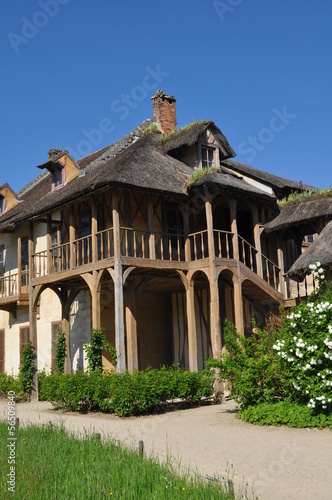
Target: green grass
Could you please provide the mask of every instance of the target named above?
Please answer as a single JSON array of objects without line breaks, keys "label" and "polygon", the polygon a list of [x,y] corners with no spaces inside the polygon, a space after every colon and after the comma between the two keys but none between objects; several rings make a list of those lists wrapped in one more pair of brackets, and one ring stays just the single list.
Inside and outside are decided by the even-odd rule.
[{"label": "green grass", "polygon": [[292,193],[287,197],[284,198],[278,202],[280,206],[284,206],[299,203],[305,200],[312,199],[316,199],[330,197],[332,196],[332,187],[328,187],[327,189],[323,188],[316,188],[313,192],[312,190],[306,191],[297,191]]},{"label": "green grass", "polygon": [[196,169],[192,175],[189,181],[189,184],[191,184],[198,180],[200,178],[208,174],[215,172],[220,172],[220,168],[219,168],[215,166],[211,166],[209,167],[205,167],[202,169]]},{"label": "green grass", "polygon": [[167,133],[162,134],[162,139],[165,140],[169,139],[171,137],[184,131],[194,126],[202,124],[206,124],[209,122],[208,121],[204,119],[205,120],[199,120],[201,121],[194,120],[189,124],[187,124],[178,129],[174,129]]},{"label": "green grass", "polygon": [[[219,482],[209,482],[195,474],[180,476],[181,470],[172,470],[171,464],[159,465],[156,460],[138,456],[138,452],[125,449],[113,442],[102,442],[94,437],[79,439],[67,434],[63,428],[51,428],[47,426],[33,426],[25,428],[21,427],[16,431],[16,461],[15,465],[16,479],[15,497],[22,499],[60,499],[83,500],[112,498],[125,500],[138,499],[200,499],[233,499],[234,495]],[[13,498],[13,493],[7,490],[6,475],[9,471],[7,444],[7,424],[0,421],[0,499]]]}]

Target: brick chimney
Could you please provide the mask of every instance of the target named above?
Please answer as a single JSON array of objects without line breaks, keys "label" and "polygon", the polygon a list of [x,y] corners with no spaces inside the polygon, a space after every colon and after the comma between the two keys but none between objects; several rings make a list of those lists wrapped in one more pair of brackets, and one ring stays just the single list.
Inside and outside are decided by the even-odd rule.
[{"label": "brick chimney", "polygon": [[158,124],[163,133],[168,133],[177,128],[176,115],[176,99],[172,96],[167,94],[163,91],[159,89],[156,93],[152,98],[153,108],[153,117],[154,121]]}]

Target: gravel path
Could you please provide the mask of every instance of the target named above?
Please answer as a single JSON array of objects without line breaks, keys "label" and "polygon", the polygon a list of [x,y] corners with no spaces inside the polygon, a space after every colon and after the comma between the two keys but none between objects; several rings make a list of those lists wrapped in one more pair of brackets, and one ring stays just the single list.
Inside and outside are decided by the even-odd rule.
[{"label": "gravel path", "polygon": [[[137,449],[139,440],[143,440],[146,454],[156,454],[162,460],[168,455],[183,468],[187,467],[205,476],[232,477],[236,488],[247,485],[248,498],[253,498],[253,493],[261,500],[315,500],[332,500],[332,432],[328,430],[304,429],[293,429],[285,427],[258,427],[243,422],[236,418],[236,406],[231,400],[222,404],[137,418],[121,418],[113,415],[93,414],[85,415],[65,413],[53,409],[49,403],[17,403],[16,408],[16,415],[20,420],[20,424],[33,423],[63,423],[67,430],[80,433],[91,432],[100,432],[104,439],[111,437]],[[7,401],[0,400],[0,418],[4,420],[7,416]]]}]

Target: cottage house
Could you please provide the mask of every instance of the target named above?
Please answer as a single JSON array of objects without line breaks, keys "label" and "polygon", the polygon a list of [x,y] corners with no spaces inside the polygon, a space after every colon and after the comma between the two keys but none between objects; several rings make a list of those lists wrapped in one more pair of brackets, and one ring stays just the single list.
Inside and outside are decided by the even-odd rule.
[{"label": "cottage house", "polygon": [[[0,370],[18,374],[21,348],[30,338],[36,350],[38,370],[50,371],[54,366],[54,352],[59,328],[66,332],[67,354],[66,371],[86,368],[83,346],[89,341],[91,328],[104,327],[107,340],[117,348],[117,371],[134,370],[176,363],[192,370],[202,370],[205,357],[219,356],[223,347],[223,324],[226,317],[235,324],[239,332],[250,335],[253,317],[260,327],[272,311],[292,299],[285,275],[299,255],[303,237],[308,227],[294,235],[288,227],[281,237],[278,222],[286,212],[280,211],[277,201],[300,187],[297,183],[234,161],[235,153],[220,129],[210,120],[176,130],[176,103],[173,97],[159,90],[153,98],[153,118],[145,121],[117,142],[77,161],[65,150],[51,149],[46,162],[38,167],[42,171],[32,182],[15,194],[7,184],[0,186]],[[113,368],[106,353],[102,361],[106,368]],[[319,232],[321,228],[310,228],[310,233]]]}]

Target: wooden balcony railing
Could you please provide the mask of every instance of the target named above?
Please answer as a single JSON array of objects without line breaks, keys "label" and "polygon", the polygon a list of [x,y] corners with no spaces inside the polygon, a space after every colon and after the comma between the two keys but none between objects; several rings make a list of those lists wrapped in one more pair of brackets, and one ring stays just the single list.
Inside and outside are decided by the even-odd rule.
[{"label": "wooden balcony railing", "polygon": [[0,278],[0,299],[7,298],[8,298],[12,296],[18,295],[19,291],[18,282],[18,273],[13,274],[8,276],[4,276]]},{"label": "wooden balcony railing", "polygon": [[316,290],[316,284],[311,275],[305,277],[302,282],[297,282],[291,279],[286,275],[284,275],[284,295],[285,299],[294,299],[298,300],[306,298],[314,291]]},{"label": "wooden balcony railing", "polygon": [[155,233],[155,251],[156,259],[167,261],[185,261],[185,236],[172,233]]},{"label": "wooden balcony railing", "polygon": [[120,246],[121,256],[125,257],[144,258],[149,258],[149,242],[150,234],[148,231],[132,229],[133,228],[120,227]]},{"label": "wooden balcony railing", "polygon": [[214,240],[215,252],[215,256],[221,258],[233,258],[233,233],[228,231],[214,230]]},{"label": "wooden balcony railing", "polygon": [[190,249],[191,261],[194,261],[210,257],[209,256],[208,247],[208,230],[202,230],[204,231],[189,234],[190,245]]},{"label": "wooden balcony railing", "polygon": [[108,258],[114,257],[114,237],[113,228],[112,228],[97,232],[97,240],[98,260],[102,260]]},{"label": "wooden balcony railing", "polygon": [[[177,262],[184,262],[186,258],[185,250],[187,238],[183,235],[172,233],[156,233],[151,235],[149,231],[125,227],[120,227],[120,252],[122,257],[145,259],[155,258],[157,260]],[[53,247],[48,255],[47,250],[33,254],[34,270],[34,278],[40,278],[48,274],[61,272],[80,267],[93,262],[92,243],[92,234],[67,243]],[[280,268],[265,256],[259,254],[256,248],[239,235],[238,240],[238,248],[239,260],[247,267],[266,281],[270,286],[280,291],[282,280]],[[188,234],[189,246],[189,261],[197,261],[209,257],[208,236],[208,230]],[[94,259],[98,261],[114,257],[114,236],[113,227],[105,230],[97,232],[95,236],[97,253]],[[215,253],[216,258],[234,259],[233,233],[229,231],[213,230]]]}]

